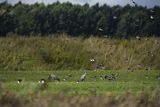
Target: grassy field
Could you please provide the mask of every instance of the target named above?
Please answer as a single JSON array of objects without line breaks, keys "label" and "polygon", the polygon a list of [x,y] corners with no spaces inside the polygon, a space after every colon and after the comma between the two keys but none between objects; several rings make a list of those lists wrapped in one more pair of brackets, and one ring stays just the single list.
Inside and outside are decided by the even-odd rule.
[{"label": "grassy field", "polygon": [[[48,78],[48,74],[54,74],[58,75],[61,79],[61,81],[59,82],[48,82],[46,87],[47,93],[58,93],[65,92],[71,94],[89,94],[93,92],[97,94],[103,94],[108,92],[114,94],[120,94],[124,93],[128,91],[132,93],[139,93],[144,91],[149,92],[153,92],[160,91],[160,80],[156,79],[158,78],[156,77],[160,75],[160,71],[156,70],[145,71],[141,70],[137,70],[133,72],[129,71],[122,70],[114,71],[109,70],[107,71],[102,71],[98,70],[92,71],[88,71],[80,70],[76,71],[72,70],[68,70],[63,71],[26,71],[20,72],[22,71],[16,72],[10,72],[8,71],[0,72],[0,80],[4,82],[5,88],[11,91],[16,92],[21,92],[25,95],[25,91],[31,90],[33,91],[42,85],[37,82],[42,78],[46,79]],[[113,73],[118,74],[118,76],[116,80],[111,80],[105,79],[100,78],[100,76],[109,75]],[[80,77],[84,72],[87,72],[87,78],[85,82],[81,82],[77,83]],[[24,83],[20,84],[17,84],[17,79],[22,79]],[[92,80],[95,75],[97,76],[96,81]],[[71,75],[71,77],[67,77],[67,75]],[[66,80],[62,79],[66,78]]]},{"label": "grassy field", "polygon": [[[92,106],[93,107],[98,107],[96,106],[105,107],[107,106],[112,107],[141,107],[159,107],[160,103],[160,82],[157,78],[160,74],[160,70],[136,70],[132,72],[131,71],[123,70],[85,70],[87,71],[81,70],[63,70],[59,71],[0,71],[0,106],[3,107],[36,107],[34,106],[43,107],[88,107]],[[59,82],[48,82],[44,84],[37,83],[42,78],[47,79],[49,73],[58,75],[62,80]],[[100,78],[101,75],[109,75],[113,73],[119,74],[116,80],[109,80]],[[77,81],[84,72],[87,72],[87,77],[86,81],[77,83]],[[72,76],[68,80],[64,81],[63,79],[68,74]],[[24,81],[19,85],[16,80],[21,79]],[[98,80],[94,81],[93,78],[96,74]]]},{"label": "grassy field", "polygon": [[[10,37],[0,38],[0,107],[71,107],[140,107],[160,107],[160,80],[157,78],[160,77],[160,38],[153,37],[147,38],[145,37],[138,39],[133,38],[129,39],[122,39],[100,38],[96,37],[84,38],[79,37],[75,38],[64,35],[52,35],[49,37]],[[39,80],[43,78],[47,80],[49,74],[55,74],[59,76],[61,80],[60,82],[56,81],[49,81],[40,85]],[[104,79],[104,75],[111,75],[116,74],[117,76],[115,80]],[[82,82],[77,82],[86,71],[87,75],[86,81]],[[17,80],[22,78],[22,83],[18,84]],[[96,80],[92,77],[96,76]]]}]

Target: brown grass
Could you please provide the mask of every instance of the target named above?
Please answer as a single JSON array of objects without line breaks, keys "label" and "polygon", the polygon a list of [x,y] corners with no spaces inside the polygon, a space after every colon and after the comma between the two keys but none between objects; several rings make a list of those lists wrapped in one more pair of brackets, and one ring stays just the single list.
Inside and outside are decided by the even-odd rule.
[{"label": "brown grass", "polygon": [[0,97],[0,107],[159,107],[160,105],[160,93],[158,93],[154,96],[150,96],[149,94],[145,93],[141,93],[141,94],[137,96],[130,93],[127,93],[123,95],[116,96],[112,96],[108,94],[99,96],[94,95],[90,96],[78,96],[80,95],[74,96],[68,96],[60,94],[58,95],[52,95],[44,96],[39,92],[31,95],[25,96],[17,96],[13,94],[9,93],[6,93],[1,96]]},{"label": "brown grass", "polygon": [[[156,69],[160,69],[160,63],[159,65],[160,59],[160,38],[153,37],[147,38],[141,38],[141,41],[134,38],[128,40],[122,39],[116,39],[104,38],[92,37],[85,39],[79,37],[75,38],[73,37],[69,37],[65,35],[59,35],[55,37],[51,36],[49,37],[12,37],[0,38],[0,69],[3,70],[42,70],[65,69],[96,69],[98,65],[102,64],[107,69],[126,69],[130,68],[137,69],[144,69],[149,68]],[[96,62],[92,63],[89,60],[90,58],[94,58]]]}]

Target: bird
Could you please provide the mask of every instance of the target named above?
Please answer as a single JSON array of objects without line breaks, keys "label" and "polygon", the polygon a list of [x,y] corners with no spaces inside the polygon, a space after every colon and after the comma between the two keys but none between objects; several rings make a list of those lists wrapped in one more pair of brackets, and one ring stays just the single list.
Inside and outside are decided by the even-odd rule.
[{"label": "bird", "polygon": [[80,80],[81,82],[86,80],[86,71],[80,78]]},{"label": "bird", "polygon": [[18,79],[17,82],[18,84],[22,83],[22,79]]},{"label": "bird", "polygon": [[97,76],[94,76],[93,79],[95,82],[97,80]]},{"label": "bird", "polygon": [[150,18],[152,20],[155,18],[151,15]]},{"label": "bird", "polygon": [[104,35],[104,38],[108,38],[109,36],[108,35]]},{"label": "bird", "polygon": [[131,0],[134,5],[137,6],[137,3],[133,0]]},{"label": "bird", "polygon": [[78,81],[80,80],[76,81],[77,85],[80,81]]},{"label": "bird", "polygon": [[100,31],[103,31],[103,29],[101,28],[97,29]]},{"label": "bird", "polygon": [[106,68],[103,64],[99,64],[99,66],[98,64],[96,68],[98,69],[105,70]]},{"label": "bird", "polygon": [[104,78],[107,79],[108,77],[108,75],[105,75]]},{"label": "bird", "polygon": [[65,81],[69,80],[70,76],[71,77],[73,76],[67,75],[63,78],[63,81]]},{"label": "bird", "polygon": [[157,76],[156,76],[159,81],[160,79],[160,75],[159,75]]},{"label": "bird", "polygon": [[41,84],[45,83],[45,79],[41,79],[40,78],[39,83],[43,83]]},{"label": "bird", "polygon": [[103,80],[103,76],[101,75],[100,74],[100,79]]},{"label": "bird", "polygon": [[112,74],[108,75],[107,79],[108,77],[108,80],[116,80],[118,76],[118,73],[114,74],[113,72]]},{"label": "bird", "polygon": [[49,80],[60,81],[60,79],[57,75],[51,74],[49,74],[48,79]]},{"label": "bird", "polygon": [[92,58],[91,57],[90,62],[95,62],[95,60],[96,59]]},{"label": "bird", "polygon": [[156,12],[154,10],[150,10],[151,14],[152,13]]},{"label": "bird", "polygon": [[140,40],[142,39],[138,36],[136,36],[137,41],[138,40]]},{"label": "bird", "polygon": [[115,21],[118,17],[117,16],[113,16],[113,18]]}]

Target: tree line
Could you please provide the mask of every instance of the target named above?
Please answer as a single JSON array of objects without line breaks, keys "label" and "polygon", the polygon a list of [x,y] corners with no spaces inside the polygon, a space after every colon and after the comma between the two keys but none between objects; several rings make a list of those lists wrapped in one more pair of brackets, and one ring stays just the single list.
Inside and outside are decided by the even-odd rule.
[{"label": "tree line", "polygon": [[10,3],[4,2],[0,3],[0,35],[5,36],[10,33],[21,35],[46,35],[58,33],[65,33],[73,36],[77,36],[81,35],[85,36],[94,35],[102,36],[107,35],[117,37],[123,37],[127,38],[131,36],[135,36],[139,35],[146,36],[160,36],[160,7],[156,6],[153,8],[149,8],[136,5],[134,6],[127,5],[123,7],[119,6],[119,5],[111,7],[105,4],[103,5],[96,4],[92,6],[88,4],[81,5],[69,3],[70,2],[61,3],[57,1],[56,3],[46,5],[42,3],[29,4],[25,4],[20,2],[14,5],[8,4]]}]

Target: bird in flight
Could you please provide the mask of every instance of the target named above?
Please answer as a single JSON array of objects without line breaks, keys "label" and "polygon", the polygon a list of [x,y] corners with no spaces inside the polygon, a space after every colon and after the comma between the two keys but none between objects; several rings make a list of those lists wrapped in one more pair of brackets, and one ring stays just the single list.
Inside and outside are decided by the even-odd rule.
[{"label": "bird in flight", "polygon": [[136,6],[138,4],[133,0],[131,0],[134,5]]}]

